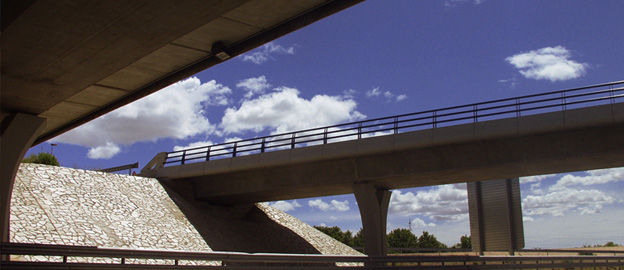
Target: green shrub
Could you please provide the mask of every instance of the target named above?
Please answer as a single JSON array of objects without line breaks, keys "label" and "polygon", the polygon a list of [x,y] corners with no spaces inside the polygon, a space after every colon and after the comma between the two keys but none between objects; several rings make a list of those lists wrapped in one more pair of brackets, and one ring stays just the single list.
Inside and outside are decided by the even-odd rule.
[{"label": "green shrub", "polygon": [[60,164],[55,156],[49,153],[46,153],[42,152],[37,155],[33,154],[23,159],[22,163],[30,163],[43,164],[55,166],[60,166]]}]

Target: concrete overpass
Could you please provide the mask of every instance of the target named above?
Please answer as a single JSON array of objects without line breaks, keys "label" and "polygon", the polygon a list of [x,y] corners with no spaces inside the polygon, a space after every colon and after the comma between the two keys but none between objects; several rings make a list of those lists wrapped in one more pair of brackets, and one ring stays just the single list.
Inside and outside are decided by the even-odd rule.
[{"label": "concrete overpass", "polygon": [[356,4],[362,1],[316,0],[293,1],[285,0],[148,0],[116,1],[100,0],[88,1],[2,0],[1,5],[1,44],[2,52],[0,114],[1,125],[0,216],[0,242],[8,241],[8,225],[11,193],[17,168],[28,148],[43,142],[176,82]]},{"label": "concrete overpass", "polygon": [[[378,239],[367,250],[377,250],[372,254],[385,254],[385,223],[391,189],[513,178],[526,176],[624,166],[624,81],[613,83],[455,107],[301,131],[211,146],[159,154],[142,170],[142,175],[159,178],[164,184],[179,185],[182,181],[192,192],[195,200],[228,205],[354,193],[361,213],[365,237]],[[518,191],[514,208],[518,209],[520,199]],[[510,195],[502,201],[513,200]]]},{"label": "concrete overpass", "polygon": [[222,204],[234,204],[303,198],[353,193],[353,183],[368,183],[376,187],[394,189],[506,178],[623,166],[624,142],[624,81],[576,90],[569,90],[469,105],[301,131],[205,147],[160,154],[142,170],[142,175],[164,179],[187,181],[193,182],[196,199]]}]

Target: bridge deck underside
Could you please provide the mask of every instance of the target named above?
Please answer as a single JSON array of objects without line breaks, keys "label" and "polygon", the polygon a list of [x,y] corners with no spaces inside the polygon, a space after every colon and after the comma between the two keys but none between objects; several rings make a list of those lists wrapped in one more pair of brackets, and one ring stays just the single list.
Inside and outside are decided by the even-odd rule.
[{"label": "bridge deck underside", "polygon": [[234,204],[346,194],[353,192],[353,184],[367,182],[381,188],[393,189],[488,180],[624,166],[624,102],[586,108],[432,129],[308,147],[163,168],[155,171],[151,176],[192,182],[196,199],[222,204]]}]

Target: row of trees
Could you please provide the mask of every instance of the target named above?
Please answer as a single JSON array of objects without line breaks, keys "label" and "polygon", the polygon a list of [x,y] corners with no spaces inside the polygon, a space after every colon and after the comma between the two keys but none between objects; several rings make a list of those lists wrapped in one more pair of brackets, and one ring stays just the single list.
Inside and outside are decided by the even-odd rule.
[{"label": "row of trees", "polygon": [[33,154],[23,159],[22,163],[33,163],[50,165],[55,166],[60,166],[60,164],[57,159],[54,155],[50,153],[41,152],[37,155]]},{"label": "row of trees", "polygon": [[[388,233],[387,238],[388,247],[393,248],[448,248],[448,246],[443,243],[439,242],[435,236],[426,231],[423,231],[421,236],[418,237],[412,233],[409,229],[399,228]],[[318,230],[345,244],[352,247],[363,247],[364,245],[363,233],[361,228],[355,235],[350,230],[343,231],[337,226],[332,227],[318,226],[313,226]],[[460,242],[450,248],[456,248],[471,249],[471,237],[465,235],[460,238]]]}]

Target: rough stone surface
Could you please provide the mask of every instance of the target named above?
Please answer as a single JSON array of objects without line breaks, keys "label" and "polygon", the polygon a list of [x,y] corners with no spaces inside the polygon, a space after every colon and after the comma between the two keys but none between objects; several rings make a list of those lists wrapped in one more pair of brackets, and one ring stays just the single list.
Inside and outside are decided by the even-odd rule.
[{"label": "rough stone surface", "polygon": [[[89,171],[35,164],[21,164],[15,183],[11,203],[10,232],[11,242],[90,246],[113,248],[181,250],[188,251],[212,251],[211,247],[205,241],[206,236],[199,233],[156,179]],[[362,255],[356,251],[289,215],[265,204],[256,204],[258,212],[274,222],[277,227],[286,228],[303,239],[322,254]],[[219,239],[231,239],[238,242],[247,242],[240,236],[253,237],[254,232],[247,232],[237,236],[231,235],[218,235]],[[238,219],[235,223],[221,225],[226,227],[241,226],[237,231],[242,232],[254,227]],[[215,230],[214,234],[223,234],[221,230]],[[228,243],[219,243],[224,247]]]},{"label": "rough stone surface", "polygon": [[317,249],[321,254],[332,255],[361,255],[363,254],[338,241],[296,218],[277,209],[272,207],[265,203],[257,203],[257,207],[265,212],[269,218],[296,233]]}]

